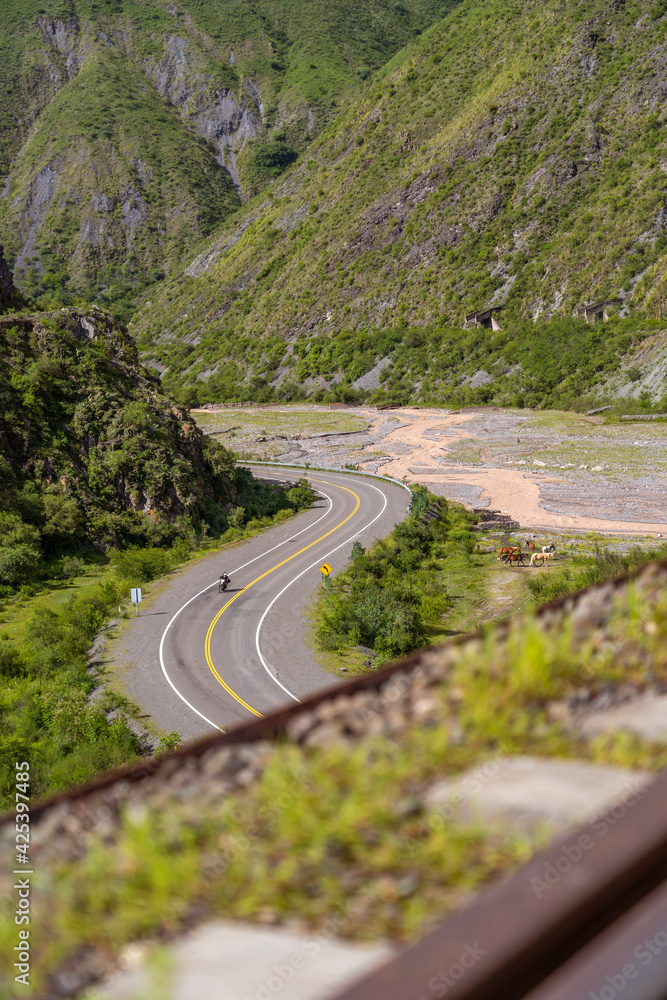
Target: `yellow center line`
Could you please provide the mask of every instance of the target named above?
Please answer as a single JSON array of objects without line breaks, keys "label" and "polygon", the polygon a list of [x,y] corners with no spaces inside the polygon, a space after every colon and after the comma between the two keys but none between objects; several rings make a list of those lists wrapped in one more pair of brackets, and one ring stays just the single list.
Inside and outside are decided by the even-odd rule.
[{"label": "yellow center line", "polygon": [[323,540],[346,524],[356,513],[360,505],[360,498],[355,492],[345,487],[325,481],[313,480],[313,481],[349,492],[356,498],[356,504],[354,510],[342,521],[319,538],[266,571],[256,578],[244,588],[233,596],[218,612],[212,621],[207,631],[205,642],[205,653],[206,661],[213,675],[230,696],[236,700],[239,704],[258,717],[263,718],[262,714],[250,705],[231,689],[218,672],[213,662],[211,654],[211,641],[214,628],[223,614],[236,599],[257,583],[276,570]]}]

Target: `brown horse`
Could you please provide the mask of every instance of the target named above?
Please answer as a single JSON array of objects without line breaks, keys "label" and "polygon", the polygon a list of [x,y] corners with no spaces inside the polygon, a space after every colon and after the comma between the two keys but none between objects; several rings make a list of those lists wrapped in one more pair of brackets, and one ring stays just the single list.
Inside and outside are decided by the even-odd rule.
[{"label": "brown horse", "polygon": [[501,546],[497,551],[497,555],[498,561],[509,555],[520,552],[520,548],[517,546]]},{"label": "brown horse", "polygon": [[525,565],[523,555],[519,549],[506,555],[503,560],[507,565],[511,566],[515,564],[523,566]]},{"label": "brown horse", "polygon": [[531,554],[534,552],[536,547],[534,542],[531,540],[526,541],[526,543],[528,549]]}]

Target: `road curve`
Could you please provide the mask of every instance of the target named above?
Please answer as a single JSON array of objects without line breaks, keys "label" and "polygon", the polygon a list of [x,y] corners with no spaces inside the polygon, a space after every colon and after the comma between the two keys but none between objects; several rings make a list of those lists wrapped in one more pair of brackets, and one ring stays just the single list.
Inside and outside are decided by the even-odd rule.
[{"label": "road curve", "polygon": [[[276,542],[271,531],[262,536],[265,542],[258,554],[256,545],[243,545],[217,558],[216,573],[174,610],[160,638],[159,658],[163,681],[190,723],[176,728],[191,735],[192,722],[200,735],[262,716],[323,686],[321,671],[297,640],[304,629],[302,618],[303,606],[321,581],[320,566],[326,561],[335,571],[346,563],[354,539],[366,545],[387,533],[405,514],[409,497],[404,488],[385,481],[327,472],[265,467],[252,469],[257,476],[286,480],[305,475],[320,495],[314,511],[292,523],[289,535]],[[216,578],[224,568],[233,580],[228,591],[220,595]]]}]

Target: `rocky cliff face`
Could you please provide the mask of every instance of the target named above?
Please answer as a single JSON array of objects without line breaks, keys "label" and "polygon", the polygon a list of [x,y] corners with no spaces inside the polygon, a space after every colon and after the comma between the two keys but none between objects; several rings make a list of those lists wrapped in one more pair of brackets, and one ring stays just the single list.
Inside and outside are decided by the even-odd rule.
[{"label": "rocky cliff face", "polygon": [[199,51],[192,39],[171,35],[165,40],[163,56],[159,62],[148,61],[145,67],[159,94],[177,108],[183,120],[201,136],[218,148],[217,161],[230,176],[239,195],[244,194],[236,162],[237,153],[242,152],[248,140],[256,139],[263,129],[263,106],[259,87],[249,78],[241,79],[237,95],[231,84],[236,82],[231,75],[221,78],[213,72],[207,72]]}]

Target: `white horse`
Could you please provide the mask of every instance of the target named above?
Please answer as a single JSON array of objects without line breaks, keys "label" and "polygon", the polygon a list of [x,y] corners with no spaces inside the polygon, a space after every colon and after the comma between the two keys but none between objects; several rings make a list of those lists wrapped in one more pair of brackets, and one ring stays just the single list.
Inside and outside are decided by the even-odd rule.
[{"label": "white horse", "polygon": [[555,550],[555,546],[552,542],[550,545],[546,546],[542,546],[542,552],[545,553],[555,553],[556,549]]}]

